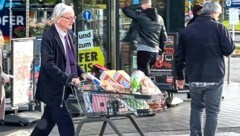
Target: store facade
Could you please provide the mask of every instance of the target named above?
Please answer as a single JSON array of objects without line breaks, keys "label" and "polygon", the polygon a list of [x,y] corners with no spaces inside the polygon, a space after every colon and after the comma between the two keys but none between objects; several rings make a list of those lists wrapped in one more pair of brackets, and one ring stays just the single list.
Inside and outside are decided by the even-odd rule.
[{"label": "store facade", "polygon": [[[138,4],[140,0],[84,0],[80,1],[76,0],[66,1],[67,4],[73,4],[75,12],[77,17],[77,21],[75,25],[76,38],[78,42],[78,47],[79,51],[78,55],[78,61],[86,71],[90,71],[93,64],[97,63],[109,68],[110,69],[122,69],[129,73],[136,69],[136,54],[134,45],[131,43],[124,42],[121,40],[125,37],[131,23],[131,19],[127,18],[122,12],[122,8],[128,5],[134,4]],[[166,26],[168,32],[177,32],[181,30],[184,26],[184,0],[178,0],[174,1],[170,0],[152,0],[153,7],[157,8],[160,15],[164,18]]]},{"label": "store facade", "polygon": [[[131,20],[124,15],[121,10],[125,6],[133,4],[138,4],[141,0],[56,0],[12,0],[12,4],[13,8],[10,14],[8,1],[2,0],[3,6],[1,14],[2,16],[0,21],[1,25],[1,28],[4,32],[6,43],[10,43],[10,38],[31,37],[37,37],[41,38],[41,35],[47,24],[51,16],[52,11],[55,4],[62,2],[73,6],[77,18],[73,28],[76,35],[76,45],[78,48],[78,62],[86,71],[90,72],[94,64],[99,64],[110,69],[122,69],[129,73],[135,69],[136,69],[136,58],[134,45],[121,41],[125,37],[130,25]],[[164,19],[166,27],[168,32],[179,32],[184,26],[184,10],[185,0],[152,0],[153,7],[157,8],[158,12]],[[29,14],[25,13],[28,9]]]}]

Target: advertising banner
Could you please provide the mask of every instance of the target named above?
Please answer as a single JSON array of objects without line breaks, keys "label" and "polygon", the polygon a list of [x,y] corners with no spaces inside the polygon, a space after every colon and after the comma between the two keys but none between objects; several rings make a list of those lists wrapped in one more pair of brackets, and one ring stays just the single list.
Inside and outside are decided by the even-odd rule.
[{"label": "advertising banner", "polygon": [[78,49],[81,50],[89,49],[93,48],[93,32],[92,30],[88,30],[86,31],[82,31],[78,32]]},{"label": "advertising banner", "polygon": [[33,90],[32,89],[32,77],[33,79],[32,72],[33,66],[32,66],[34,58],[34,38],[19,38],[17,39],[13,39],[11,40],[12,48],[12,70],[14,78],[13,77],[12,88],[12,106],[15,106],[23,104],[29,103],[29,100],[32,95]]},{"label": "advertising banner", "polygon": [[[9,38],[10,32],[9,34],[10,27],[10,23],[11,23],[13,28],[13,37],[15,34],[15,36],[19,34],[25,36],[25,32],[26,12],[24,11],[15,11],[14,8],[18,6],[22,5],[22,0],[12,0],[12,16],[10,16],[9,7],[10,9],[10,0],[0,0],[0,28],[2,31],[4,36],[5,42],[6,43],[8,44],[10,42]],[[11,22],[10,22],[10,18],[11,18]]]},{"label": "advertising banner", "polygon": [[98,45],[94,45],[94,41],[93,43],[94,38],[93,34],[93,30],[87,30],[85,31],[79,31],[78,34],[78,62],[81,67],[87,72],[91,72],[92,69],[94,64],[99,64],[103,66],[105,61],[103,53],[100,46]]},{"label": "advertising banner", "polygon": [[103,66],[104,66],[104,62],[105,62],[104,56],[100,47],[94,47],[90,49],[80,50],[79,49],[78,57],[78,61],[80,66],[87,72],[91,72],[91,68],[92,69],[94,64],[99,64]]}]

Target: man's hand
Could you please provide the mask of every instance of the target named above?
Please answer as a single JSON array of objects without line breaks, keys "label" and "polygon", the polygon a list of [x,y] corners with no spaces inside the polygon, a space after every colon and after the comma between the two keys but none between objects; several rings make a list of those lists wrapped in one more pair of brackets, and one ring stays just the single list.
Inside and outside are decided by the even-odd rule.
[{"label": "man's hand", "polygon": [[10,78],[13,78],[14,76],[3,73],[2,72],[2,77],[3,83],[9,83],[10,82]]},{"label": "man's hand", "polygon": [[163,62],[164,58],[164,52],[162,55],[158,55],[156,62],[157,61],[159,63]]},{"label": "man's hand", "polygon": [[185,84],[185,80],[176,80],[176,87],[180,89],[184,89],[183,88]]},{"label": "man's hand", "polygon": [[147,10],[145,9],[151,8],[151,4],[149,3],[145,3],[141,4],[142,11],[143,10]]},{"label": "man's hand", "polygon": [[71,85],[78,86],[80,85],[80,79],[78,78],[73,78],[71,83],[73,84]]},{"label": "man's hand", "polygon": [[81,76],[83,79],[83,80],[87,80],[87,74],[86,73],[82,73]]}]

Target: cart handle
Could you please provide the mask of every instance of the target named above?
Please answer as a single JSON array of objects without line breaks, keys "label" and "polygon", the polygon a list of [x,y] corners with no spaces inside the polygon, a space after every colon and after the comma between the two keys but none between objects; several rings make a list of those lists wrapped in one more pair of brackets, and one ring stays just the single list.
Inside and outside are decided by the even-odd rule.
[{"label": "cart handle", "polygon": [[65,86],[70,87],[73,85],[72,82],[73,74],[69,74],[69,75],[66,80],[65,82]]}]

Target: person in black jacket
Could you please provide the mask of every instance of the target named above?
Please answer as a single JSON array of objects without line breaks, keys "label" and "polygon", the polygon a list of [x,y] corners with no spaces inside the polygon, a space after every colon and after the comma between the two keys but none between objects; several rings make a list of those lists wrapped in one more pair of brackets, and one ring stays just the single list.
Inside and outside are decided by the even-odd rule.
[{"label": "person in black jacket", "polygon": [[202,4],[197,4],[195,5],[194,5],[192,9],[193,17],[188,23],[187,25],[188,25],[194,22],[199,15],[201,14],[201,10],[203,6]]},{"label": "person in black jacket", "polygon": [[[74,131],[75,131],[72,119],[70,114],[66,106],[66,101],[68,97],[71,92],[70,87],[66,86],[67,80],[71,81],[71,83],[75,85],[79,85],[80,83],[79,76],[86,80],[86,74],[79,66],[76,61],[76,47],[74,46],[73,37],[72,26],[75,21],[75,16],[74,11],[72,7],[64,4],[60,3],[55,6],[52,14],[54,23],[48,30],[43,33],[41,47],[41,64],[39,76],[37,84],[35,99],[44,102],[46,105],[41,119],[37,125],[32,132],[31,136],[48,136],[51,131],[56,123],[58,128],[60,136],[74,136]],[[71,75],[74,77],[71,79]]]},{"label": "person in black jacket", "polygon": [[[234,51],[235,47],[231,35],[225,26],[217,21],[219,16],[222,12],[222,8],[218,2],[208,2],[203,6],[202,10],[202,14],[196,18],[195,22],[190,25],[181,31],[179,37],[178,44],[175,48],[174,59],[174,69],[176,77],[176,86],[179,88],[183,88],[185,81],[185,74],[188,80],[191,99],[191,105],[190,124],[191,136],[215,136],[218,122],[218,115],[220,111],[220,106],[222,98],[222,94],[223,84],[225,73],[225,67],[224,56],[228,56]],[[205,124],[202,130],[203,111],[205,110],[206,114]]]},{"label": "person in black jacket", "polygon": [[165,42],[167,36],[165,27],[164,22],[162,18],[157,12],[155,8],[152,8],[151,1],[152,0],[141,0],[141,4],[137,4],[129,6],[124,7],[122,10],[124,14],[133,20],[134,30],[132,30],[135,34],[135,40],[137,44],[137,68],[145,73],[146,76],[149,76],[151,67],[154,65],[157,59],[163,59],[162,55],[164,50]]}]

